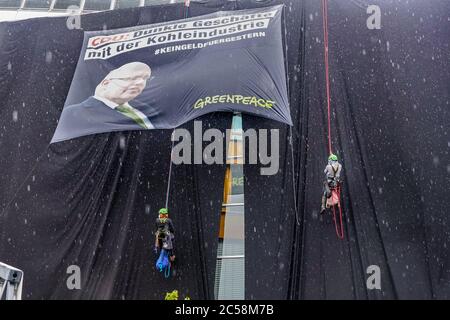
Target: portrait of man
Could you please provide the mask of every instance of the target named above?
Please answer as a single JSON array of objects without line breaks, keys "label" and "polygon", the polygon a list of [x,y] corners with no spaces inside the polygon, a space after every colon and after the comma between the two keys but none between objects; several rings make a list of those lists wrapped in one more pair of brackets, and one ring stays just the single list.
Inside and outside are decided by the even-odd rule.
[{"label": "portrait of man", "polygon": [[154,129],[154,126],[147,115],[151,113],[148,106],[138,108],[132,105],[132,101],[143,92],[151,75],[151,69],[147,64],[140,62],[131,62],[109,72],[97,86],[95,90],[95,94],[84,101],[78,104],[66,106],[63,110],[54,136],[51,142],[55,142],[94,133],[139,129]]}]

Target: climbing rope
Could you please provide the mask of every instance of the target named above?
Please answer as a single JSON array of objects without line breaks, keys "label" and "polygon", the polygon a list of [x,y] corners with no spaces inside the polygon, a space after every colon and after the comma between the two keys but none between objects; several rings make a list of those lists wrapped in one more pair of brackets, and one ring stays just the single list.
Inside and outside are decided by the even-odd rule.
[{"label": "climbing rope", "polygon": [[184,5],[184,18],[186,19],[188,16],[189,8],[190,4],[190,0],[185,0]]},{"label": "climbing rope", "polygon": [[326,84],[327,105],[328,125],[328,144],[329,154],[332,154],[331,131],[331,110],[330,95],[329,72],[329,63],[328,54],[329,50],[328,45],[328,27],[327,4],[327,0],[322,0],[322,9],[323,21],[324,43],[324,57]]},{"label": "climbing rope", "polygon": [[[331,129],[331,106],[330,91],[329,68],[329,62],[328,55],[329,51],[328,42],[328,17],[327,0],[322,0],[322,12],[323,22],[324,44],[324,56],[325,74],[326,86],[327,108],[328,139],[328,146],[329,154],[332,154]],[[338,202],[337,204],[339,208],[340,228],[338,228],[338,223],[336,217],[336,212],[335,205],[333,205],[333,219],[335,226],[336,233],[339,239],[344,239],[343,229],[342,208],[341,203],[340,186],[338,186],[336,190],[338,198]]]},{"label": "climbing rope", "polygon": [[336,190],[338,197],[339,216],[340,220],[340,230],[339,232],[338,227],[336,219],[336,210],[334,205],[333,207],[333,219],[335,226],[336,236],[337,234],[338,238],[342,239],[344,238],[343,229],[342,209],[340,202],[340,187],[339,185],[336,189]]},{"label": "climbing rope", "polygon": [[165,208],[168,208],[169,195],[170,191],[172,167],[173,159],[174,138],[174,134],[175,128],[172,132],[171,137],[172,143],[171,147],[170,160],[169,170],[168,177],[168,181],[166,195]]},{"label": "climbing rope", "polygon": [[[168,181],[166,195],[165,208],[168,208],[168,204],[170,191],[171,179],[172,168],[173,158],[174,138],[174,135],[175,129],[173,129],[171,137],[172,143],[171,147],[170,162],[168,177]],[[183,15],[185,19],[186,17],[187,19],[189,10],[190,0],[185,0],[183,9],[184,13]]]},{"label": "climbing rope", "polygon": [[[170,162],[169,167],[168,178],[165,203],[165,208],[169,209],[168,208],[169,199],[171,183],[173,159],[174,139],[175,127],[172,132],[171,137],[172,145],[171,143]],[[185,0],[183,10],[183,16],[185,19],[188,18],[189,12],[188,14],[189,10],[190,0]],[[170,275],[171,266],[171,262],[169,262],[169,264],[167,268],[165,268],[164,273],[165,278],[168,278]],[[164,270],[160,270],[161,273]]]},{"label": "climbing rope", "polygon": [[30,170],[22,182],[18,187],[11,198],[7,203],[6,205],[0,214],[0,217],[3,217],[6,211],[14,200],[15,200],[19,192],[25,184],[26,183],[28,179],[38,166],[39,162],[44,154],[49,150],[50,145],[47,145],[47,146],[43,152],[36,158],[35,162]]}]

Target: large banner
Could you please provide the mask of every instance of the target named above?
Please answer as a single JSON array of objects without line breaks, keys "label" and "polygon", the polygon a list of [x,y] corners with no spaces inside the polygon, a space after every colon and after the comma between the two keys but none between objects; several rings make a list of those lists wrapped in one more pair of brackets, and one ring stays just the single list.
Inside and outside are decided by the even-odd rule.
[{"label": "large banner", "polygon": [[282,34],[282,5],[264,8],[235,11],[224,11],[198,17],[150,25],[104,31],[85,32],[83,46],[71,86],[52,142],[56,142],[92,134],[116,131],[174,128],[188,121],[207,113],[221,111],[249,113],[292,125],[288,102]]}]

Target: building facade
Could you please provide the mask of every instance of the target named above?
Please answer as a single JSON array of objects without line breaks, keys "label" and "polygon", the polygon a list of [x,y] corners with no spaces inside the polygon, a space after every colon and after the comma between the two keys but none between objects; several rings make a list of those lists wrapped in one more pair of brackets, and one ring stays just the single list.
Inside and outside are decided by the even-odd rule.
[{"label": "building facade", "polygon": [[73,12],[88,13],[99,11],[111,10],[136,7],[184,2],[184,0],[0,0],[0,21],[10,21],[26,19],[35,17],[56,16],[61,16],[73,14]]}]

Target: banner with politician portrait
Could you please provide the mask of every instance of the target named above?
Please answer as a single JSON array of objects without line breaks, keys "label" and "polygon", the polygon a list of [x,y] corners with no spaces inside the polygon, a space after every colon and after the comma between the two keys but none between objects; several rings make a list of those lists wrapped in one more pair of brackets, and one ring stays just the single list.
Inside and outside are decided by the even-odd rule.
[{"label": "banner with politician portrait", "polygon": [[85,32],[83,45],[72,83],[51,143],[88,135],[115,131],[175,128],[188,121],[210,112],[241,112],[255,115],[292,125],[289,109],[283,41],[282,13],[283,6],[234,11],[223,11],[187,19],[121,29]]}]

